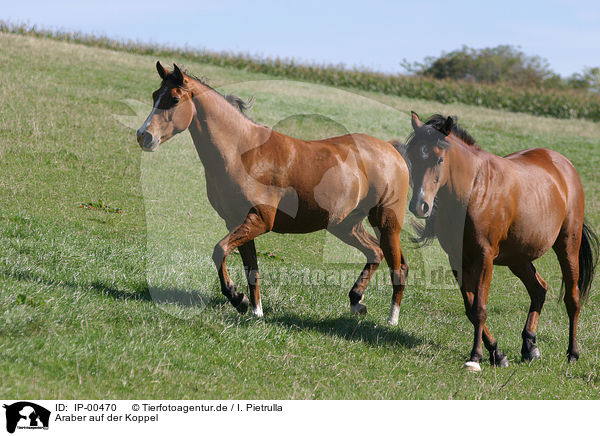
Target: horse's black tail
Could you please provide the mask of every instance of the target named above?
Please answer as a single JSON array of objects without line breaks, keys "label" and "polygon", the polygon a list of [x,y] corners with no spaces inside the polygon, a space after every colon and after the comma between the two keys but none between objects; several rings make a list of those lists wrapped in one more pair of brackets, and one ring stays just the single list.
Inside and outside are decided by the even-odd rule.
[{"label": "horse's black tail", "polygon": [[583,227],[581,244],[579,252],[579,277],[578,284],[581,302],[586,300],[589,294],[598,261],[600,250],[600,242],[598,237],[588,223],[584,222]]}]

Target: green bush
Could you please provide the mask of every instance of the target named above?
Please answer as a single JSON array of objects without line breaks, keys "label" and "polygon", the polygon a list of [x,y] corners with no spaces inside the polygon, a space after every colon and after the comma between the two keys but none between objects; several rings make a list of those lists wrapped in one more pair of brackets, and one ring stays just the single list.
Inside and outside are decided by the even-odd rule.
[{"label": "green bush", "polygon": [[500,45],[492,48],[475,49],[464,46],[460,49],[448,53],[444,53],[439,57],[426,57],[423,63],[410,63],[403,61],[404,68],[417,75],[441,79],[447,79],[485,83],[508,83],[520,86],[542,86],[547,80],[552,81],[559,77],[551,71],[547,62],[538,56],[530,56],[509,45]]}]

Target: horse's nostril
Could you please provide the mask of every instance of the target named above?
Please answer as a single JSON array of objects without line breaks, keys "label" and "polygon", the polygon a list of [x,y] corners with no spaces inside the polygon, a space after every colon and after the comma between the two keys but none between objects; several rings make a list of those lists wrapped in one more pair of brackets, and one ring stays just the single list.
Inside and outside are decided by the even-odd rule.
[{"label": "horse's nostril", "polygon": [[149,132],[145,131],[142,132],[138,131],[137,134],[137,140],[140,146],[145,146],[149,144],[152,140],[153,138],[151,134]]},{"label": "horse's nostril", "polygon": [[428,213],[429,209],[429,207],[428,203],[424,202],[422,204],[422,212],[424,215]]}]

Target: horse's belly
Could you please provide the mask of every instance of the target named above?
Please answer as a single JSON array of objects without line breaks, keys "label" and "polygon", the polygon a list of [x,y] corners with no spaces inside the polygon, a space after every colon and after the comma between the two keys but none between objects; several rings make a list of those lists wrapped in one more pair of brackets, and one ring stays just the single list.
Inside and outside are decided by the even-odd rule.
[{"label": "horse's belly", "polygon": [[552,244],[541,247],[539,246],[524,246],[516,247],[519,249],[510,249],[501,245],[500,252],[496,259],[495,259],[493,264],[507,266],[516,265],[520,265],[524,263],[530,262],[543,256],[552,246]]},{"label": "horse's belly", "polygon": [[546,229],[532,229],[527,233],[516,232],[510,233],[508,238],[499,244],[499,253],[494,263],[500,265],[514,265],[532,261],[539,258],[552,248],[560,230],[560,226],[554,226],[554,228]]},{"label": "horse's belly", "polygon": [[279,233],[309,233],[327,228],[329,224],[329,214],[324,209],[309,211],[300,209],[297,214],[292,216],[278,208],[274,221],[272,231]]}]

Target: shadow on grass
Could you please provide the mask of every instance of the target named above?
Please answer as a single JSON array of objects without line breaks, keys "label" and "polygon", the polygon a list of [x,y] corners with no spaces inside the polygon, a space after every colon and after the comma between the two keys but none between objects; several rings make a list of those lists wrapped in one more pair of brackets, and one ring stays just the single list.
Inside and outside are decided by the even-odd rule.
[{"label": "shadow on grass", "polygon": [[[118,300],[151,301],[159,305],[164,304],[173,304],[186,308],[222,308],[231,309],[232,316],[239,316],[230,305],[226,298],[219,294],[208,295],[176,288],[149,287],[143,282],[129,284],[138,290],[125,291],[97,280],[90,283],[79,283],[53,279],[32,272],[6,269],[0,271],[0,275],[19,280],[51,286],[61,287],[73,290],[92,290],[98,294]],[[283,314],[275,314],[267,309],[266,323],[277,323],[290,329],[316,331],[324,334],[341,338],[348,341],[364,342],[373,346],[387,346],[411,348],[424,344],[424,340],[412,334],[401,331],[397,328],[378,325],[370,321],[363,320],[348,316],[337,318],[322,318],[288,312]],[[438,346],[432,343],[429,345]]]},{"label": "shadow on grass", "polygon": [[172,287],[164,287],[148,286],[145,282],[140,285],[144,288],[137,293],[133,293],[116,289],[101,282],[95,281],[90,285],[100,294],[105,295],[118,300],[140,300],[152,302],[158,305],[174,305],[182,308],[195,309],[216,308],[225,305],[229,305],[227,299],[220,294],[213,294],[209,295],[195,291]]},{"label": "shadow on grass", "polygon": [[165,287],[149,287],[148,291],[151,300],[158,304],[175,304],[184,307],[198,308],[202,309],[207,307],[212,308],[218,307],[228,303],[225,297],[224,297],[219,294],[213,294],[209,295],[197,292],[177,288]]},{"label": "shadow on grass", "polygon": [[201,294],[195,291],[175,288],[149,287],[145,281],[140,281],[126,284],[132,290],[123,290],[99,280],[77,282],[60,279],[54,279],[35,272],[4,268],[0,270],[0,275],[14,280],[39,284],[46,286],[60,287],[74,291],[91,291],[99,295],[106,296],[116,300],[128,300],[154,302],[158,304],[174,304],[186,307],[204,308],[209,307],[219,307],[229,302],[219,294],[210,296]]},{"label": "shadow on grass", "polygon": [[[111,297],[114,299],[125,300],[153,301],[147,288],[144,283],[139,283],[139,290],[135,292],[124,291],[97,280],[92,282],[89,286],[99,294]],[[75,287],[86,288],[86,285],[74,285]]]},{"label": "shadow on grass", "polygon": [[[357,319],[356,317],[345,316],[338,318],[318,318],[307,315],[300,316],[293,313],[287,313],[279,315],[272,315],[267,318],[267,322],[275,322],[291,329],[316,331],[331,336],[335,336],[351,342],[363,342],[373,346],[387,346],[408,348],[412,348],[425,344],[424,340],[410,333],[404,332],[395,327],[382,326],[369,321]],[[430,345],[436,346],[438,345],[430,342]]]},{"label": "shadow on grass", "polygon": [[0,276],[2,276],[16,280],[33,283],[38,283],[45,286],[49,286],[60,287],[75,291],[80,290],[85,291],[91,288],[99,294],[108,296],[115,299],[124,300],[138,300],[151,301],[152,299],[145,283],[140,282],[133,284],[129,284],[133,291],[124,291],[97,280],[90,283],[83,282],[79,283],[61,279],[52,279],[41,274],[28,271],[9,269],[0,269]]},{"label": "shadow on grass", "polygon": [[[344,316],[337,318],[322,318],[288,312],[281,314],[274,314],[267,306],[265,312],[265,323],[276,323],[292,330],[312,330],[331,336],[335,336],[351,342],[362,342],[376,347],[385,346],[405,348],[410,349],[427,343],[437,348],[439,345],[393,327],[378,325],[371,321],[362,320],[353,316]],[[231,319],[237,319],[244,316],[238,314],[223,295],[217,291],[213,294],[209,295],[177,288],[161,287],[149,287],[144,294],[144,299],[165,305],[173,304],[185,308],[218,308],[230,313]],[[99,286],[98,290],[114,298],[128,298],[126,293]]]},{"label": "shadow on grass", "polygon": [[219,307],[229,303],[221,294],[208,295],[195,291],[171,287],[163,287],[149,286],[142,282],[143,290],[137,293],[133,293],[116,289],[101,282],[95,281],[90,286],[99,293],[119,300],[140,300],[152,302],[158,305],[175,305],[184,308],[194,308],[199,309]]}]

